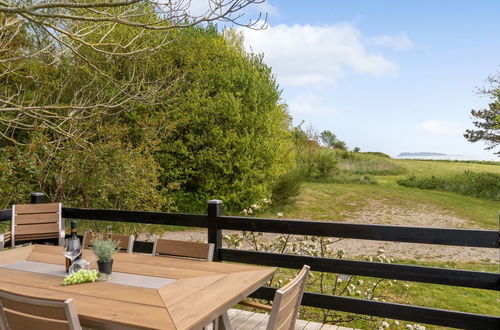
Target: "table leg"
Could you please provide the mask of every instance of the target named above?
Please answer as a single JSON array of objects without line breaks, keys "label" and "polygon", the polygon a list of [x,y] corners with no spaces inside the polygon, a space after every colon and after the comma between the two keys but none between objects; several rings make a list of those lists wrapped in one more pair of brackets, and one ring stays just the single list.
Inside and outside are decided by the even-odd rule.
[{"label": "table leg", "polygon": [[232,329],[229,318],[227,312],[225,312],[220,316],[219,316],[217,324],[218,324],[217,329],[220,330],[232,330]]}]

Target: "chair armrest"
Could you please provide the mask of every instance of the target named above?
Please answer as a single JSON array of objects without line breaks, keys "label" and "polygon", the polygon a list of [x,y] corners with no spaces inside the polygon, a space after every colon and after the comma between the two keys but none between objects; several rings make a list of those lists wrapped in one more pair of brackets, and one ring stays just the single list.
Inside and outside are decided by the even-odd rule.
[{"label": "chair armrest", "polygon": [[238,304],[262,310],[269,312],[271,312],[272,308],[272,306],[267,305],[256,302],[251,301],[247,300],[243,300],[238,303]]}]

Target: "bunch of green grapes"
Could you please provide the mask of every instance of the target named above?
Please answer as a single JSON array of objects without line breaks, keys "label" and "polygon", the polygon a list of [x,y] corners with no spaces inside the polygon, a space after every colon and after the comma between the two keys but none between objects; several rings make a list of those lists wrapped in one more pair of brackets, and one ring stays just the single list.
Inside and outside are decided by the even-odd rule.
[{"label": "bunch of green grapes", "polygon": [[97,270],[88,270],[80,269],[80,270],[65,277],[61,285],[69,285],[82,283],[89,282],[94,282],[98,279],[98,274]]}]

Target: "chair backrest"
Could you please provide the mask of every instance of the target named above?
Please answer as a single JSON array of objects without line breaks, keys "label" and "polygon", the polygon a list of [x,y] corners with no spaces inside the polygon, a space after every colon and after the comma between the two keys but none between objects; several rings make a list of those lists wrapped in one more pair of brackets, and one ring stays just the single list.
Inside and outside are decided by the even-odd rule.
[{"label": "chair backrest", "polygon": [[85,231],[83,239],[83,248],[88,248],[92,247],[92,241],[95,236],[100,235],[104,235],[108,238],[110,238],[119,242],[119,250],[124,251],[128,253],[132,253],[134,241],[135,239],[133,235],[115,234],[108,234],[110,233],[105,234],[88,231]]},{"label": "chair backrest", "polygon": [[153,256],[162,255],[168,256],[190,258],[197,259],[201,259],[209,261],[213,261],[214,248],[214,244],[209,243],[205,243],[184,241],[161,239],[156,239],[153,248]]},{"label": "chair backrest", "polygon": [[284,286],[276,291],[267,327],[267,330],[294,330],[298,312],[298,311],[302,298],[310,267],[308,265],[304,265],[302,269],[294,279]]},{"label": "chair backrest", "polygon": [[0,322],[3,329],[13,330],[18,329],[42,329],[61,330],[59,329],[82,330],[76,310],[73,304],[73,299],[70,298],[65,301],[61,300],[52,300],[35,298],[6,291],[0,289]]},{"label": "chair backrest", "polygon": [[65,224],[61,216],[62,203],[44,203],[42,204],[20,204],[12,206],[12,216],[11,237],[12,247],[15,247],[15,240],[31,240],[57,238],[59,239],[59,245],[64,245],[65,233]]}]

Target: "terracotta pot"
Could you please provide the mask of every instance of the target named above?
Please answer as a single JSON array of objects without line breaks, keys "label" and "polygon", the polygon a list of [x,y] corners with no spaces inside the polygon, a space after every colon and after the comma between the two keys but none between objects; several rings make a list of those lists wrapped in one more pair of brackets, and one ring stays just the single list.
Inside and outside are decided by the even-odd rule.
[{"label": "terracotta pot", "polygon": [[113,273],[112,272],[112,270],[113,260],[109,261],[111,262],[107,262],[97,261],[98,267],[99,272],[109,274]]}]

